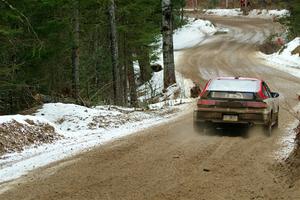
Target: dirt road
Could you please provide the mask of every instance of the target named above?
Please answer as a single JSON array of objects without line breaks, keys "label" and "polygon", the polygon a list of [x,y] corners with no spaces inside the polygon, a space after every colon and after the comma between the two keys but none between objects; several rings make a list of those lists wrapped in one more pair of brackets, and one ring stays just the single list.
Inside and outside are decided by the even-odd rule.
[{"label": "dirt road", "polygon": [[[192,111],[168,124],[153,128],[132,136],[127,137],[64,161],[59,162],[33,172],[22,179],[12,184],[11,189],[1,194],[0,199],[10,200],[21,199],[41,199],[45,200],[72,199],[97,199],[101,200],[152,199],[201,199],[211,200],[218,199],[300,199],[300,193],[275,167],[277,162],[274,158],[274,153],[281,147],[278,143],[285,131],[285,127],[292,121],[292,117],[283,108],[280,117],[280,127],[271,137],[267,137],[257,128],[232,127],[225,130],[216,129],[212,135],[202,135],[194,132],[192,128]],[[256,46],[263,38],[277,30],[277,25],[268,20],[247,19],[210,18],[214,23],[230,28],[229,34],[217,34],[200,46],[192,49],[185,50],[180,63],[176,66],[178,71],[182,72],[187,78],[204,80],[216,76],[250,76],[263,78],[288,101],[291,106],[296,106],[295,90],[300,88],[300,80],[290,75],[268,67],[255,57]]]}]

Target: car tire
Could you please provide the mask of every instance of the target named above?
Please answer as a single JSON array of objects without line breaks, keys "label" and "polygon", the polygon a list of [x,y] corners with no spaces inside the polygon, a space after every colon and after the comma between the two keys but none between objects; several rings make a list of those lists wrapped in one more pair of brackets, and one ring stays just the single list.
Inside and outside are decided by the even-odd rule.
[{"label": "car tire", "polygon": [[272,118],[273,114],[271,111],[271,115],[269,116],[271,116],[269,122],[265,125],[264,130],[264,131],[267,136],[271,136],[272,132],[273,120]]}]

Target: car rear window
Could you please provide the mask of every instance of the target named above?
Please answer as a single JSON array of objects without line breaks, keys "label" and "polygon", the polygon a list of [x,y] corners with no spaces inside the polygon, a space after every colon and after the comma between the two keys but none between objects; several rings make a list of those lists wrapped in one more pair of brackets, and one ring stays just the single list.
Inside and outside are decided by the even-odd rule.
[{"label": "car rear window", "polygon": [[232,99],[249,100],[254,100],[255,98],[255,97],[254,93],[246,92],[227,92],[221,91],[223,92],[218,91],[214,91],[209,93],[209,97],[213,99]]},{"label": "car rear window", "polygon": [[212,80],[208,88],[209,91],[224,91],[243,92],[256,92],[258,91],[260,86],[260,82],[257,80],[251,80],[233,79],[215,79],[217,80]]}]

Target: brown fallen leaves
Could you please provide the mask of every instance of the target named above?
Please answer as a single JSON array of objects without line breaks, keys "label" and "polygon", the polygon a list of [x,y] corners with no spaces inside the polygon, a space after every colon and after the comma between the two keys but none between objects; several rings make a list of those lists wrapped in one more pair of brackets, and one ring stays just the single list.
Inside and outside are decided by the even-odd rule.
[{"label": "brown fallen leaves", "polygon": [[42,123],[38,123],[31,120],[26,120],[27,124],[20,123],[14,120],[6,123],[0,124],[0,156],[6,153],[16,152],[23,150],[25,146],[34,145],[38,145],[44,143],[50,143],[57,139],[61,137],[55,131],[54,127],[48,124]]}]

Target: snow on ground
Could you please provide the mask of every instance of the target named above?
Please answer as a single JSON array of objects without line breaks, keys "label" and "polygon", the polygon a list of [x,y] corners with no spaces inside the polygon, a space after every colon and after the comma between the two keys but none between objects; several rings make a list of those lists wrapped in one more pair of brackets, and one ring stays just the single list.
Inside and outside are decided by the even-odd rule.
[{"label": "snow on ground", "polygon": [[[294,149],[296,144],[295,141],[296,137],[296,133],[294,129],[299,125],[299,120],[295,120],[294,122],[289,125],[283,136],[279,142],[281,146],[281,147],[275,154],[277,159],[281,160],[285,160],[291,154]],[[295,112],[300,111],[300,104],[294,108],[294,110]]]},{"label": "snow on ground", "polygon": [[214,34],[218,31],[217,30],[213,24],[210,21],[198,19],[196,20],[189,18],[189,22],[184,26],[181,28],[176,30],[173,37],[174,43],[174,50],[178,50],[192,47],[198,44],[204,40],[205,40],[205,38]]},{"label": "snow on ground", "polygon": [[254,9],[250,11],[248,15],[250,17],[261,17],[263,18],[268,17],[266,18],[271,17],[275,17],[279,18],[286,17],[290,15],[290,12],[289,11],[285,9],[279,10],[268,10],[264,9],[262,10],[256,9]]},{"label": "snow on ground", "polygon": [[277,69],[291,74],[295,76],[300,78],[300,56],[299,54],[295,54],[293,55],[292,53],[296,48],[300,46],[300,37],[298,37],[293,40],[285,45],[282,49],[275,53],[270,55],[263,54],[262,52],[258,52],[258,57],[262,58],[264,60],[270,65],[267,65]]},{"label": "snow on ground", "polygon": [[27,125],[31,125],[28,122],[28,120],[35,122],[33,123],[42,124],[47,124],[47,123],[51,125],[52,126],[54,125],[46,119],[42,117],[38,117],[29,115],[3,115],[5,116],[0,116],[0,124],[9,123],[13,121],[17,121],[19,123]]},{"label": "snow on ground", "polygon": [[[143,94],[138,99],[142,102],[148,101],[150,99],[156,98],[157,101],[164,101],[169,99],[180,98],[188,98],[190,95],[190,89],[193,85],[192,81],[183,77],[180,73],[176,72],[176,78],[177,84],[172,86],[168,88],[167,92],[163,93],[163,70],[158,72],[154,72],[152,78],[146,83],[138,88],[139,93]],[[208,37],[214,35],[218,30],[210,21],[198,19],[188,18],[188,23],[181,28],[175,31],[173,39],[174,47],[175,67],[179,60],[182,52],[180,51],[186,48],[190,48],[198,45]],[[160,38],[158,44],[160,47],[157,51],[158,59],[155,63],[159,64],[163,67],[162,43]],[[220,28],[220,31],[226,32],[229,30]],[[136,69],[138,66],[136,63]],[[176,94],[174,98],[174,93]]]},{"label": "snow on ground", "polygon": [[[270,18],[274,17],[279,18],[285,17],[290,15],[290,13],[289,11],[285,9],[281,10],[268,10],[264,9],[262,10],[254,9],[252,10],[251,10],[247,16],[247,17],[260,18]],[[203,10],[206,15],[225,16],[243,16],[243,13],[240,8],[237,8],[233,9],[207,9]]]},{"label": "snow on ground", "polygon": [[6,154],[0,157],[0,183],[17,178],[25,174],[29,171],[46,165],[52,162],[60,160],[113,140],[139,131],[152,126],[167,122],[173,119],[183,111],[188,110],[189,104],[182,104],[190,101],[188,100],[175,101],[157,104],[152,106],[153,110],[147,111],[138,111],[134,109],[111,106],[98,106],[94,108],[88,108],[72,104],[64,104],[60,103],[50,104],[45,104],[42,109],[37,112],[35,116],[5,116],[0,118],[0,125],[13,119],[25,124],[27,119],[50,124],[55,127],[58,133],[64,137],[51,144],[44,144],[40,146],[28,146],[24,151]]},{"label": "snow on ground", "polygon": [[17,151],[22,151],[25,146],[34,145],[38,145],[44,143],[50,143],[61,138],[58,133],[59,130],[55,128],[54,124],[43,118],[33,116],[13,115],[9,115],[7,116],[0,116],[0,156],[6,153],[9,153]]},{"label": "snow on ground", "polygon": [[71,104],[67,104],[58,103],[54,104],[45,104],[41,110],[35,115],[39,117],[44,117],[56,124],[57,127],[62,131],[72,131],[73,133],[79,131],[86,131],[104,127],[109,128],[118,126],[120,122],[117,119],[123,114],[119,111],[115,110],[108,110],[108,107],[104,106],[98,106],[94,108],[89,108],[77,105]]},{"label": "snow on ground", "polygon": [[193,11],[197,11],[197,8],[185,8],[182,10],[189,12]]},{"label": "snow on ground", "polygon": [[153,104],[149,105],[149,108],[152,110],[156,110],[163,109],[170,106],[174,106],[183,104],[188,103],[194,102],[194,100],[192,99],[171,99],[173,100],[169,100],[161,102],[160,102]]},{"label": "snow on ground", "polygon": [[[180,73],[176,72],[176,77],[177,83],[169,87],[166,92],[163,92],[163,70],[159,72],[154,72],[150,81],[137,89],[144,95],[138,97],[141,102],[157,96],[157,103],[148,105],[151,111],[139,111],[129,108],[124,108],[113,106],[98,106],[93,108],[89,108],[71,104],[64,104],[60,103],[52,104],[45,104],[42,109],[37,112],[35,116],[15,116],[13,117],[23,122],[26,118],[38,120],[51,124],[63,138],[51,144],[46,144],[35,147],[27,147],[23,152],[6,154],[0,158],[0,182],[8,181],[19,177],[34,169],[62,159],[104,143],[108,142],[114,139],[137,132],[141,130],[170,120],[184,111],[188,110],[189,105],[186,104],[194,101],[188,98],[190,95],[190,89],[193,85],[192,81],[183,77]],[[189,23],[185,26],[174,32],[174,44],[176,50],[192,47],[197,45],[208,36],[213,35],[217,30],[209,21],[189,19]],[[157,50],[158,60],[156,63],[163,66],[162,47],[161,39],[159,43],[160,48]],[[175,51],[175,65],[180,58],[181,51]],[[138,62],[134,62],[135,73],[138,74],[139,70]],[[5,118],[1,121],[5,122]]]},{"label": "snow on ground", "polygon": [[210,15],[221,16],[242,16],[243,13],[242,12],[239,8],[234,8],[236,9],[204,9],[204,14]]},{"label": "snow on ground", "polygon": [[[189,98],[190,96],[190,89],[193,85],[193,82],[191,80],[184,78],[181,74],[176,71],[176,80],[177,84],[174,85],[169,87],[166,92],[163,92],[164,87],[163,78],[163,70],[161,70],[161,71],[153,73],[152,77],[149,81],[138,88],[139,93],[144,94],[140,96],[139,95],[138,100],[142,102],[146,102],[150,100],[151,99],[156,99],[156,102],[159,102],[176,98],[184,99],[185,98]],[[176,51],[175,53],[174,51],[175,57],[175,67],[178,60],[181,55],[181,52]],[[159,59],[155,62],[163,66],[163,62],[162,55],[163,54],[159,54]],[[174,93],[176,93],[175,97],[174,98]]]},{"label": "snow on ground", "polygon": [[[299,78],[300,78],[300,55],[298,54],[294,54],[293,56],[292,52],[298,47],[300,47],[300,38],[298,37],[293,40],[285,45],[282,49],[275,53],[270,55],[267,55],[261,52],[257,53],[258,57],[262,59],[268,64],[267,66],[283,71]],[[282,138],[280,142],[282,146],[282,147],[277,153],[276,151],[277,158],[282,159],[284,159],[288,157],[293,150],[295,146],[295,142],[296,134],[294,130],[294,128],[298,126],[299,121],[297,119],[296,121],[288,126],[289,127]],[[300,110],[300,105],[298,105],[294,110],[296,112]]]}]

